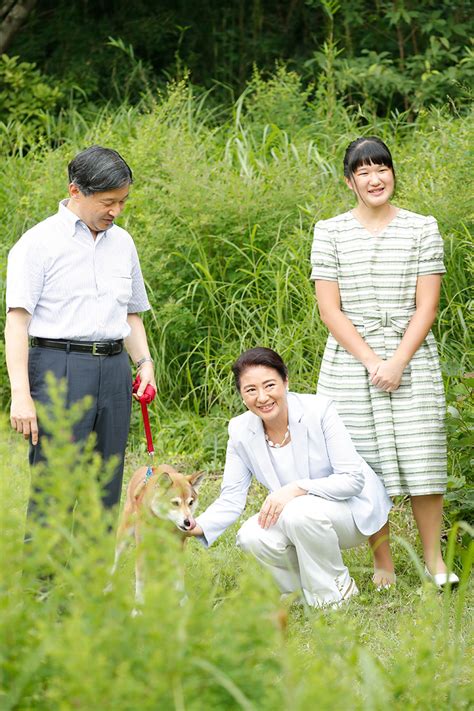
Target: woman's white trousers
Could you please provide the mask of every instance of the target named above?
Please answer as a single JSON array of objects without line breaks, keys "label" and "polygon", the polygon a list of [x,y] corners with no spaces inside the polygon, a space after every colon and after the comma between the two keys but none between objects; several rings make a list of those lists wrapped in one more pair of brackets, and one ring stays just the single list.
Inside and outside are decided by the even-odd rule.
[{"label": "woman's white trousers", "polygon": [[285,506],[276,524],[265,530],[258,525],[258,514],[247,520],[237,533],[237,545],[243,550],[251,553],[266,567],[271,571],[282,593],[288,593],[301,590],[308,604],[317,607],[340,602],[357,593],[357,589],[342,558],[341,550],[357,546],[366,541],[367,537],[360,533],[355,524],[347,501],[332,501],[311,495],[303,495],[292,500]]}]

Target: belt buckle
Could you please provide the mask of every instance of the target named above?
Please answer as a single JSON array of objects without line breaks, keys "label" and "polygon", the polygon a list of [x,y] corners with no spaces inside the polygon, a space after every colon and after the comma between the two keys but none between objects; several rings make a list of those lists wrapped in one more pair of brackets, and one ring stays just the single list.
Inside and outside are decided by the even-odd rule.
[{"label": "belt buckle", "polygon": [[92,355],[96,356],[100,356],[105,354],[97,349],[100,349],[103,344],[95,342],[92,345]]}]

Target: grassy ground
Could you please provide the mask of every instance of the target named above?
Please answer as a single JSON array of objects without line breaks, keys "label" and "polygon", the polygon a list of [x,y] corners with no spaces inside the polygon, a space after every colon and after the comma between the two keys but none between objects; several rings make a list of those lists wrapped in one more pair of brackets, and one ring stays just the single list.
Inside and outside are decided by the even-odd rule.
[{"label": "grassy ground", "polygon": [[[3,428],[0,448],[3,582],[1,598],[1,657],[0,708],[5,711],[12,709],[154,710],[303,709],[468,709],[474,698],[471,684],[472,626],[469,610],[472,594],[465,581],[457,592],[440,594],[420,579],[415,532],[406,502],[398,501],[392,516],[398,583],[395,590],[377,594],[370,583],[371,557],[364,546],[344,554],[362,594],[340,611],[317,611],[282,603],[270,578],[251,560],[234,547],[235,527],[207,552],[192,540],[185,551],[187,600],[183,605],[173,590],[173,574],[179,554],[172,537],[157,529],[150,531],[147,547],[150,568],[147,601],[142,617],[131,619],[133,551],[126,555],[112,594],[103,595],[113,554],[114,536],[98,504],[98,489],[93,480],[101,465],[89,455],[88,468],[67,439],[67,422],[50,456],[57,475],[50,483],[55,496],[45,506],[50,526],[33,530],[37,541],[21,563],[25,504],[29,477],[26,461],[26,445]],[[201,508],[214,498],[219,488],[219,472],[211,473],[203,486]],[[142,451],[137,448],[127,456],[126,479],[137,465],[147,462]],[[466,549],[455,549],[455,566],[466,577],[469,566]],[[81,505],[71,514],[67,493],[75,482],[80,488]],[[257,509],[264,493],[255,487],[249,497],[248,514]],[[167,457],[188,470],[194,463],[170,450]]]}]

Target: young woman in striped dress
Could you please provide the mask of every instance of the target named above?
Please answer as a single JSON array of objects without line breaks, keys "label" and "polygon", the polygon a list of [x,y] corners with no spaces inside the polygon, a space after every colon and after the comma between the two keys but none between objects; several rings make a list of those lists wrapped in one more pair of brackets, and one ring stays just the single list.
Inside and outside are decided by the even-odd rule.
[{"label": "young woman in striped dress", "polygon": [[[422,544],[427,574],[438,585],[457,582],[456,576],[448,572],[441,555],[440,540],[443,500],[446,484],[445,399],[436,344],[430,329],[435,319],[439,300],[441,277],[444,272],[443,247],[436,220],[394,206],[390,202],[395,186],[395,173],[389,148],[377,137],[364,137],[351,142],[344,157],[344,180],[358,201],[353,210],[316,223],[312,251],[312,274],[321,318],[330,331],[320,371],[317,392],[332,397],[359,453],[382,479],[389,495],[409,495]],[[373,581],[377,588],[388,587],[395,582],[394,567],[390,551],[388,524],[371,538],[375,568]]]}]

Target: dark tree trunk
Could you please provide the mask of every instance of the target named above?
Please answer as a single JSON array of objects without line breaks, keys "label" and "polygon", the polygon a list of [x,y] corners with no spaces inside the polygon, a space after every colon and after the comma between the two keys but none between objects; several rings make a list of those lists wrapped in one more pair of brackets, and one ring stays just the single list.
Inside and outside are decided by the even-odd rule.
[{"label": "dark tree trunk", "polygon": [[5,1],[0,8],[0,54],[5,52],[9,44],[35,5],[37,0],[19,0],[12,2]]}]

